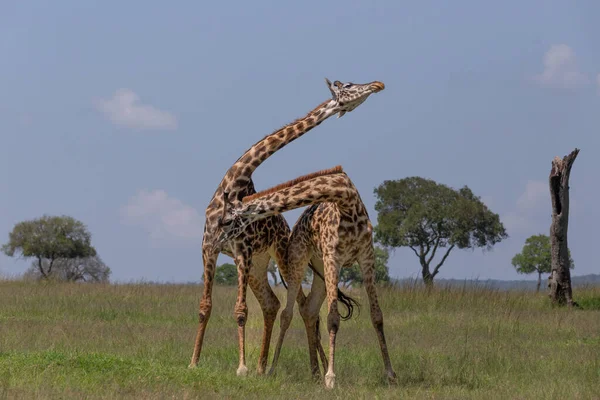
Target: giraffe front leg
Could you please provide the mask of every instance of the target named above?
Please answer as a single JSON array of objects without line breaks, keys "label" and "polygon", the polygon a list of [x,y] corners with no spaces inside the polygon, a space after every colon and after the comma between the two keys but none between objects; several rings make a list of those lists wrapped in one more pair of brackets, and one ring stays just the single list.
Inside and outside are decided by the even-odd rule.
[{"label": "giraffe front leg", "polygon": [[370,305],[370,310],[372,323],[377,333],[379,343],[386,372],[389,383],[394,384],[397,382],[396,375],[392,367],[386,342],[383,323],[383,314],[378,303],[376,288],[374,282],[375,271],[374,254],[371,250],[363,259],[358,261],[362,270],[364,287],[365,287],[368,297]]},{"label": "giraffe front leg", "polygon": [[193,368],[197,366],[202,348],[204,336],[212,308],[212,288],[214,279],[216,262],[219,253],[209,252],[203,247],[204,280],[204,285],[203,294],[199,306],[199,322],[193,353],[189,367],[189,368]]},{"label": "giraffe front leg", "polygon": [[257,372],[260,376],[265,372],[268,360],[271,337],[274,324],[281,304],[269,284],[267,277],[267,267],[269,259],[268,255],[264,257],[255,258],[249,278],[249,285],[260,305],[263,315],[264,323],[263,334],[260,353],[257,368]]},{"label": "giraffe front leg", "polygon": [[237,376],[246,376],[248,372],[245,355],[245,325],[247,320],[248,312],[246,298],[249,274],[252,265],[251,252],[249,246],[239,244],[236,248],[235,261],[238,272],[238,287],[237,298],[234,310],[234,317],[238,325],[239,364],[238,368],[236,372]]}]

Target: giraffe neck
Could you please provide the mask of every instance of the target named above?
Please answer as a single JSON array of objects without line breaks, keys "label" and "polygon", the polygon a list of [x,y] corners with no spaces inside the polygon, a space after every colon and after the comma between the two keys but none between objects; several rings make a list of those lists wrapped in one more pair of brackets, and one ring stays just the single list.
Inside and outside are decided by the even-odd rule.
[{"label": "giraffe neck", "polygon": [[[302,207],[320,203],[335,203],[338,207],[339,213],[350,217],[361,201],[358,192],[349,177],[343,172],[337,172],[334,168],[332,173],[304,180],[300,178],[290,181],[290,185],[283,184],[279,186],[284,188],[273,191],[269,189],[244,198],[241,205],[233,211],[233,218],[238,221],[228,228],[224,229],[220,240],[224,241],[239,236],[245,229],[249,225],[255,221]],[[299,183],[293,183],[299,179]]]},{"label": "giraffe neck", "polygon": [[279,129],[256,143],[239,158],[230,169],[231,178],[235,180],[245,178],[249,181],[253,172],[268,158],[274,153],[312,129],[317,126],[326,119],[339,112],[340,108],[335,100],[327,100],[308,113],[307,115]]},{"label": "giraffe neck", "polygon": [[351,209],[356,202],[358,192],[347,175],[343,172],[338,172],[309,179],[280,190],[275,191],[261,196],[260,193],[248,197],[244,199],[241,209],[236,210],[237,213],[254,218],[262,218],[290,211],[298,208],[320,203],[330,202],[338,205],[342,212]]}]

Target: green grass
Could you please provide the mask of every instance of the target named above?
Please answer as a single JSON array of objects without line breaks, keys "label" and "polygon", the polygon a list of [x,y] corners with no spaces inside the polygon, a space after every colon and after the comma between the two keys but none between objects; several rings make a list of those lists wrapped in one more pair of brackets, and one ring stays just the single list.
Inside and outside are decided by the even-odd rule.
[{"label": "green grass", "polygon": [[[251,373],[245,378],[237,378],[237,330],[233,316],[235,288],[217,288],[214,294],[214,306],[198,369],[188,369],[197,323],[197,308],[201,287],[188,285],[97,285],[53,284],[0,281],[0,398],[131,398],[140,399],[280,398],[293,399],[316,398],[507,399],[600,398],[600,288],[587,288],[574,291],[582,310],[553,309],[544,294],[496,291],[485,289],[436,288],[429,294],[422,289],[409,287],[379,290],[392,362],[398,377],[398,385],[389,387],[384,379],[383,367],[375,334],[369,320],[367,299],[363,290],[352,290],[363,306],[358,317],[340,324],[336,361],[337,387],[331,392],[311,380],[304,328],[297,311],[284,345],[276,376],[271,377],[257,376],[255,372],[263,321],[256,300],[249,294],[250,317],[247,326],[247,359]],[[280,288],[277,293],[282,301],[285,295]]]}]

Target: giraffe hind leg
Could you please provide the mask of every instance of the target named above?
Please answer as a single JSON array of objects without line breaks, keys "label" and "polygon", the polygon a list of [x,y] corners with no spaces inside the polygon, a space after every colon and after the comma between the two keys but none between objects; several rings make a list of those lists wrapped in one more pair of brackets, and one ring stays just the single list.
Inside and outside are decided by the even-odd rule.
[{"label": "giraffe hind leg", "polygon": [[324,254],[324,266],[326,291],[328,307],[328,312],[327,327],[329,335],[329,362],[327,372],[325,376],[325,387],[328,389],[333,389],[335,385],[335,351],[336,337],[340,323],[340,315],[338,311],[338,303],[337,292],[339,277],[339,267],[336,262],[335,257],[331,254]]},{"label": "giraffe hind leg", "polygon": [[[321,374],[318,363],[317,354],[318,354],[325,372],[328,368],[328,363],[326,355],[320,340],[320,318],[319,314],[321,306],[325,300],[326,294],[325,282],[316,274],[314,274],[311,289],[303,304],[300,307],[300,312],[305,324],[309,349],[310,362],[311,366],[311,371],[315,379],[321,379]],[[323,270],[322,261],[316,257],[312,257],[311,262],[313,268]]]},{"label": "giraffe hind leg", "polygon": [[247,321],[248,311],[246,299],[249,274],[252,267],[252,259],[251,250],[243,242],[237,244],[234,256],[235,263],[238,271],[238,289],[237,298],[234,310],[234,317],[237,321],[238,329],[239,364],[236,372],[237,376],[247,376],[248,370],[246,365],[245,342],[245,326]]},{"label": "giraffe hind leg", "polygon": [[378,303],[376,290],[374,282],[375,270],[374,252],[371,246],[369,251],[358,261],[362,271],[363,277],[363,281],[368,297],[370,305],[370,310],[372,323],[376,331],[387,376],[389,383],[396,383],[397,381],[396,375],[392,367],[384,332],[383,319],[383,314]]}]

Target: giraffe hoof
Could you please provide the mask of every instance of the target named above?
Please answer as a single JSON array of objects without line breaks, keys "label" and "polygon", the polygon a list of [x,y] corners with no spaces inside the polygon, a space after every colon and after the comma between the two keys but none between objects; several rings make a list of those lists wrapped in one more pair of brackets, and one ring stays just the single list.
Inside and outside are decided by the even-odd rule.
[{"label": "giraffe hoof", "polygon": [[240,377],[244,377],[247,376],[248,372],[248,368],[246,366],[242,366],[238,368],[236,372],[236,375]]},{"label": "giraffe hoof", "polygon": [[389,372],[387,377],[388,381],[388,384],[392,385],[396,385],[398,382],[397,383],[397,378],[395,372],[392,371],[390,374]]},{"label": "giraffe hoof", "polygon": [[331,373],[331,374],[329,373],[325,375],[325,387],[328,389],[333,389],[335,385],[335,374]]}]

